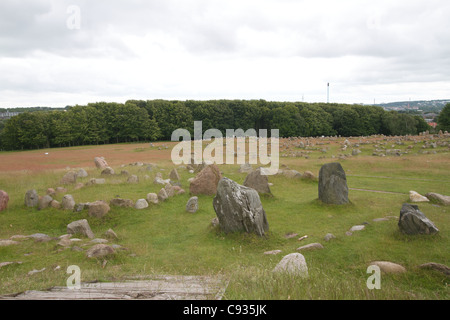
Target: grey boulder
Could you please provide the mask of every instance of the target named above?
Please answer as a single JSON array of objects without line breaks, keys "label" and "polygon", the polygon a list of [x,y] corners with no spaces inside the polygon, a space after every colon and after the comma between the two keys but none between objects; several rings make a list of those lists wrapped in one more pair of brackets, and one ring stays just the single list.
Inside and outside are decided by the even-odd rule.
[{"label": "grey boulder", "polygon": [[438,228],[434,224],[434,223],[425,216],[419,209],[417,205],[413,205],[408,203],[404,203],[402,207],[398,224],[398,226],[401,232],[409,235],[426,234],[433,234],[439,232]]}]

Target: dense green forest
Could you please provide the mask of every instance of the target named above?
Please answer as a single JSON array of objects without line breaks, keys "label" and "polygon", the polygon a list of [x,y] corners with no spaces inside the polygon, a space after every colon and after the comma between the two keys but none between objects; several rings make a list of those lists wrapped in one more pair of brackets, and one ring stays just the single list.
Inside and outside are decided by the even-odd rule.
[{"label": "dense green forest", "polygon": [[42,110],[31,112],[24,112],[0,124],[0,150],[14,150],[126,142],[170,140],[172,132],[179,128],[188,129],[192,134],[194,121],[203,121],[203,130],[214,128],[221,130],[225,134],[225,129],[279,129],[280,137],[301,136],[366,136],[375,134],[396,135],[416,134],[430,128],[420,116],[387,111],[380,107],[355,105],[293,102],[273,102],[262,100],[211,100],[207,101],[129,100],[125,104],[100,102],[81,106],[67,107],[63,110]]}]

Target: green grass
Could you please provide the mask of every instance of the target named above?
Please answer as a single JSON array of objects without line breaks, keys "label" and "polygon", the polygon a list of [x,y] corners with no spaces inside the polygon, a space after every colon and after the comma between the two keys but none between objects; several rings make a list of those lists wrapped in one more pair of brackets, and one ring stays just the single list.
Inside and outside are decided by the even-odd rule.
[{"label": "green grass", "polygon": [[[57,187],[64,171],[36,173],[0,173],[0,188],[7,191],[11,199],[7,210],[0,213],[0,240],[19,234],[27,235],[39,232],[55,237],[65,234],[67,223],[86,218],[97,238],[108,229],[112,228],[120,238],[113,242],[128,249],[119,251],[102,269],[102,260],[88,259],[83,252],[60,250],[55,241],[40,244],[27,239],[18,245],[0,248],[0,261],[20,261],[24,263],[6,266],[0,269],[0,295],[35,289],[41,290],[58,285],[65,285],[68,276],[65,271],[69,265],[78,265],[82,272],[82,281],[104,281],[119,280],[131,275],[166,274],[189,275],[220,275],[230,281],[224,299],[449,299],[448,278],[438,272],[416,268],[420,264],[434,262],[450,265],[448,248],[450,237],[450,208],[419,203],[420,208],[441,231],[435,236],[406,236],[399,232],[396,219],[373,223],[374,218],[398,215],[403,202],[407,202],[409,190],[450,194],[448,184],[432,180],[450,181],[450,154],[444,153],[436,155],[407,155],[400,159],[374,158],[363,155],[340,161],[348,175],[349,187],[397,192],[406,194],[384,194],[350,190],[351,204],[339,206],[324,205],[317,201],[317,182],[276,176],[269,177],[273,197],[261,197],[271,229],[264,238],[249,234],[224,234],[209,223],[216,216],[212,204],[213,196],[199,196],[199,211],[193,215],[185,211],[185,205],[190,196],[188,192],[171,198],[167,202],[141,210],[114,207],[106,217],[100,219],[90,218],[86,212],[76,213],[54,209],[39,210],[23,206],[25,191],[34,188],[43,196],[48,187]],[[106,185],[89,186],[76,191],[69,187],[67,193],[72,194],[77,202],[90,202],[103,199],[108,201],[117,196],[134,200],[145,198],[147,193],[158,192],[161,187],[152,183],[156,171],[139,171],[139,167],[125,167],[130,173],[140,175],[140,184],[128,184],[125,177],[108,177]],[[284,255],[295,252],[299,246],[320,241],[325,249],[302,253],[307,261],[310,277],[304,280],[284,275],[275,275],[271,271]],[[408,270],[405,274],[397,275],[382,274],[381,290],[368,290],[366,286],[368,264],[374,260],[386,260],[401,264]],[[281,162],[301,172],[309,170],[317,174],[322,164],[336,159],[281,158]],[[219,166],[225,175],[241,184],[246,176],[237,172],[238,166]],[[346,233],[353,225],[369,222],[365,230],[346,237]],[[179,170],[184,188],[188,191],[187,179],[194,176],[185,170]],[[285,235],[291,232],[309,236],[306,240],[286,239]],[[168,177],[172,165],[166,162],[160,164],[164,178]],[[86,182],[92,177],[100,177],[100,172],[93,168],[82,182]],[[326,233],[333,233],[337,238],[329,242],[322,240]],[[47,268],[44,272],[27,277],[29,270]],[[275,248],[283,251],[275,256],[262,254]],[[146,174],[151,177],[146,182],[142,176]],[[64,194],[59,194],[56,198],[60,202]],[[58,264],[62,269],[53,270]]]}]

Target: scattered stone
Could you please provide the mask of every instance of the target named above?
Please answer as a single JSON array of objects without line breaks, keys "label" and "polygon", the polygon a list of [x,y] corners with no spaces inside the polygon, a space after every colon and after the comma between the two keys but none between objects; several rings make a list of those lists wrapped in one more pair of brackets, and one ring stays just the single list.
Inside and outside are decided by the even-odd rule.
[{"label": "scattered stone", "polygon": [[216,164],[208,165],[201,171],[200,171],[191,183],[189,189],[191,194],[196,195],[202,194],[209,195],[215,195],[217,191],[217,186],[222,176]]},{"label": "scattered stone", "polygon": [[81,212],[81,211],[89,208],[90,203],[80,203],[76,204],[73,210],[75,212]]},{"label": "scattered stone", "polygon": [[226,233],[244,231],[250,233],[255,233],[262,237],[269,228],[265,212],[262,206],[258,192],[256,190],[240,185],[233,181],[227,178],[222,178],[219,183],[217,189],[217,194],[214,198],[213,202],[213,206],[219,220],[221,229]]},{"label": "scattered stone", "polygon": [[305,171],[302,176],[301,178],[305,180],[315,180],[316,178],[314,174],[310,171]]},{"label": "scattered stone", "polygon": [[44,196],[39,198],[38,204],[38,208],[39,210],[44,209],[49,207],[51,202],[53,201],[53,198],[51,196],[47,195]]},{"label": "scattered stone", "polygon": [[92,178],[92,180],[91,178],[87,184],[89,185],[104,184],[106,183],[106,180],[103,178]]},{"label": "scattered stone", "polygon": [[313,250],[322,249],[324,248],[322,244],[318,243],[312,243],[298,248],[295,250],[300,251],[309,251]]},{"label": "scattered stone", "polygon": [[62,199],[61,205],[62,209],[67,210],[73,210],[75,206],[75,201],[72,195],[68,194],[69,195],[65,195]]},{"label": "scattered stone", "polygon": [[169,183],[170,184],[166,184],[164,188],[166,191],[168,197],[173,197],[175,195],[176,191],[173,186]]},{"label": "scattered stone", "polygon": [[71,242],[70,238],[63,238],[56,244],[63,247],[70,247],[72,244],[72,240]]},{"label": "scattered stone", "polygon": [[309,237],[306,235],[303,236],[299,238],[298,237],[298,241],[301,241]]},{"label": "scattered stone", "polygon": [[247,187],[255,189],[258,192],[264,194],[271,194],[271,192],[270,188],[268,184],[268,179],[267,175],[262,174],[262,170],[263,169],[259,168],[249,173],[246,177],[243,185]]},{"label": "scattered stone", "polygon": [[427,197],[423,196],[418,193],[414,191],[410,191],[409,193],[409,197],[412,202],[428,202],[430,201]]},{"label": "scattered stone", "polygon": [[356,231],[361,231],[365,229],[365,226],[363,225],[354,225],[356,226],[352,226],[349,231],[352,233]]},{"label": "scattered stone", "polygon": [[134,208],[137,209],[143,209],[148,207],[149,206],[148,202],[144,199],[138,199],[135,204]]},{"label": "scattered stone", "polygon": [[134,203],[132,200],[128,199],[115,198],[111,200],[110,201],[110,206],[127,207],[134,207]]},{"label": "scattered stone", "polygon": [[114,240],[118,239],[118,237],[116,233],[111,229],[108,229],[104,234],[105,237],[109,239],[116,239]]},{"label": "scattered stone", "polygon": [[176,169],[175,167],[170,173],[169,177],[171,181],[172,180],[175,181],[179,181],[180,179],[180,177],[177,170]]},{"label": "scattered stone", "polygon": [[8,193],[2,190],[0,190],[0,212],[7,209],[8,201],[9,203],[9,197]]},{"label": "scattered stone", "polygon": [[287,177],[290,178],[301,178],[302,176],[302,174],[296,170],[283,170],[282,174]]},{"label": "scattered stone", "polygon": [[50,206],[51,208],[60,209],[61,207],[61,203],[59,201],[55,200],[53,200],[52,202],[51,200]]},{"label": "scattered stone", "polygon": [[108,240],[100,238],[96,238],[88,242],[91,244],[103,244],[108,243]]},{"label": "scattered stone", "polygon": [[52,240],[53,240],[53,238],[45,234],[41,233],[36,233],[29,236],[29,237],[35,240],[35,242],[48,242]]},{"label": "scattered stone", "polygon": [[96,201],[92,203],[90,203],[89,208],[88,214],[92,217],[101,218],[107,214],[110,210],[110,208],[108,204],[105,201],[101,200],[100,201]]},{"label": "scattered stone", "polygon": [[327,204],[334,204],[338,205],[345,204],[349,202],[348,195],[348,189],[345,171],[343,169],[340,163],[329,163],[322,166],[319,173],[319,200]]},{"label": "scattered stone", "polygon": [[284,237],[287,239],[289,239],[294,238],[298,236],[298,233],[288,233],[287,235],[286,233]]},{"label": "scattered stone", "polygon": [[114,170],[110,167],[107,167],[103,169],[101,173],[101,175],[113,175],[115,174]]},{"label": "scattered stone", "polygon": [[78,170],[77,173],[77,177],[82,177],[80,178],[88,177],[88,173],[82,168]]},{"label": "scattered stone", "polygon": [[40,273],[46,270],[46,268],[44,268],[40,270],[33,269],[32,271],[28,272],[28,276],[35,275],[33,274]]},{"label": "scattered stone", "polygon": [[168,196],[165,188],[161,188],[161,189],[158,193],[157,195],[159,203],[160,202],[162,202],[166,200],[167,198],[168,200]]},{"label": "scattered stone", "polygon": [[438,228],[434,224],[434,223],[425,216],[419,209],[417,205],[405,203],[402,207],[398,224],[400,231],[406,234],[412,235],[423,234],[433,234],[439,232]]},{"label": "scattered stone", "polygon": [[292,253],[283,257],[281,261],[277,264],[273,270],[273,272],[278,273],[287,273],[291,275],[298,276],[304,278],[308,278],[308,270],[307,266],[306,261],[303,255],[299,253]]},{"label": "scattered stone", "polygon": [[67,191],[67,189],[63,187],[58,187],[55,189],[56,193],[66,193]]},{"label": "scattered stone", "polygon": [[138,183],[139,181],[139,180],[138,176],[134,175],[132,175],[128,177],[127,182],[130,183]]},{"label": "scattered stone", "polygon": [[442,273],[446,275],[446,276],[450,276],[450,268],[447,266],[442,264],[431,262],[417,266],[420,268],[427,269],[431,269]]},{"label": "scattered stone", "polygon": [[148,193],[146,197],[147,202],[150,204],[150,203],[157,204],[159,203],[158,199],[158,195],[155,193]]},{"label": "scattered stone", "polygon": [[29,236],[21,235],[14,235],[9,238],[11,240],[25,240],[29,239]]},{"label": "scattered stone", "polygon": [[33,189],[26,192],[25,199],[25,206],[29,207],[33,207],[37,206],[39,201],[39,197],[36,190]]},{"label": "scattered stone", "polygon": [[198,198],[199,197],[195,196],[189,199],[186,205],[186,211],[190,213],[194,213],[197,212],[198,208]]},{"label": "scattered stone", "polygon": [[271,250],[273,251],[268,251],[264,252],[264,255],[276,255],[282,252],[281,250]]},{"label": "scattered stone", "polygon": [[105,157],[95,157],[94,160],[95,164],[98,169],[102,169],[102,170],[106,168],[107,166],[108,168],[108,165],[105,159],[103,158]]},{"label": "scattered stone", "polygon": [[19,242],[12,240],[0,240],[0,247],[14,245],[19,244]]},{"label": "scattered stone", "polygon": [[77,246],[73,246],[71,250],[74,251],[83,252],[84,251],[81,247]]},{"label": "scattered stone", "polygon": [[329,233],[327,233],[324,238],[324,240],[328,242],[329,241],[333,239],[337,239],[336,238],[333,234]]},{"label": "scattered stone", "polygon": [[427,193],[426,196],[429,200],[434,201],[442,205],[446,206],[450,206],[450,196],[447,196],[435,193]]},{"label": "scattered stone", "polygon": [[111,255],[112,255],[116,252],[115,251],[111,246],[104,244],[96,244],[91,248],[87,250],[86,255],[89,258],[98,258],[105,257]]},{"label": "scattered stone", "polygon": [[369,264],[371,265],[375,265],[379,267],[382,272],[389,273],[402,273],[406,272],[406,269],[402,266],[398,264],[392,262],[386,261],[374,261]]},{"label": "scattered stone", "polygon": [[66,185],[71,184],[75,184],[76,182],[77,177],[77,173],[73,171],[68,171],[63,177],[61,181],[61,184]]},{"label": "scattered stone", "polygon": [[390,219],[386,217],[382,218],[378,218],[371,220],[375,222],[385,221],[389,221]]},{"label": "scattered stone", "polygon": [[81,234],[88,237],[88,238],[92,239],[95,237],[94,234],[91,229],[87,220],[86,219],[82,219],[82,220],[75,221],[70,223],[67,227],[67,233],[72,234]]},{"label": "scattered stone", "polygon": [[52,196],[56,194],[56,193],[55,189],[51,188],[48,188],[46,192],[46,194]]},{"label": "scattered stone", "polygon": [[0,263],[0,270],[3,266],[4,267],[8,265],[17,264],[21,264],[23,263],[19,261],[17,262],[4,262]]}]

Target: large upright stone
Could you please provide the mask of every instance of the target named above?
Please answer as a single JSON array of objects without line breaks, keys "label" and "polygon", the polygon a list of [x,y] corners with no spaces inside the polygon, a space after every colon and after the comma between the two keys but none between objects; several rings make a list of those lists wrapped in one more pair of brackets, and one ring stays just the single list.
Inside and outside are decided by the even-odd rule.
[{"label": "large upright stone", "polygon": [[196,195],[202,194],[207,195],[215,195],[217,191],[217,186],[222,176],[218,168],[215,164],[207,165],[204,169],[199,172],[195,178],[191,181],[189,189],[191,194]]},{"label": "large upright stone", "polygon": [[61,183],[65,185],[70,184],[75,184],[76,182],[77,177],[77,173],[73,171],[68,171],[63,177],[61,181]]},{"label": "large upright stone", "polygon": [[254,189],[260,193],[265,194],[271,194],[270,188],[268,183],[268,179],[267,175],[262,174],[262,170],[263,169],[259,168],[249,173],[245,179],[244,184],[244,186]]},{"label": "large upright stone", "polygon": [[195,196],[189,199],[186,205],[186,211],[190,213],[194,213],[197,212],[198,208],[198,198],[199,197]]},{"label": "large upright stone", "polygon": [[0,190],[0,212],[6,209],[9,201],[9,197],[8,193],[3,190]]},{"label": "large upright stone", "polygon": [[108,168],[108,165],[106,161],[103,157],[95,157],[94,160],[95,164],[97,168],[102,170],[106,168],[107,166]]},{"label": "large upright stone", "polygon": [[180,177],[177,170],[176,169],[175,167],[170,173],[169,177],[171,181],[179,181],[180,179]]},{"label": "large upright stone", "polygon": [[349,202],[348,195],[348,189],[345,171],[343,169],[340,163],[329,163],[322,166],[319,173],[319,181],[318,186],[319,196],[319,200],[327,204],[333,204],[340,205],[345,204]]},{"label": "large upright stone", "polygon": [[222,178],[219,182],[217,189],[217,193],[213,201],[213,206],[219,221],[220,228],[226,233],[235,232],[243,232],[254,233],[262,237],[268,231],[269,227],[265,212],[262,206],[258,192],[254,189],[243,186],[227,178]]},{"label": "large upright stone", "polygon": [[24,199],[25,206],[29,207],[33,207],[37,206],[39,201],[39,197],[36,190],[32,189],[34,190],[28,190],[25,195],[25,201]]},{"label": "large upright stone", "polygon": [[402,207],[398,224],[400,231],[404,233],[409,235],[426,234],[433,234],[439,231],[432,221],[427,218],[419,209],[417,205],[405,203]]}]

